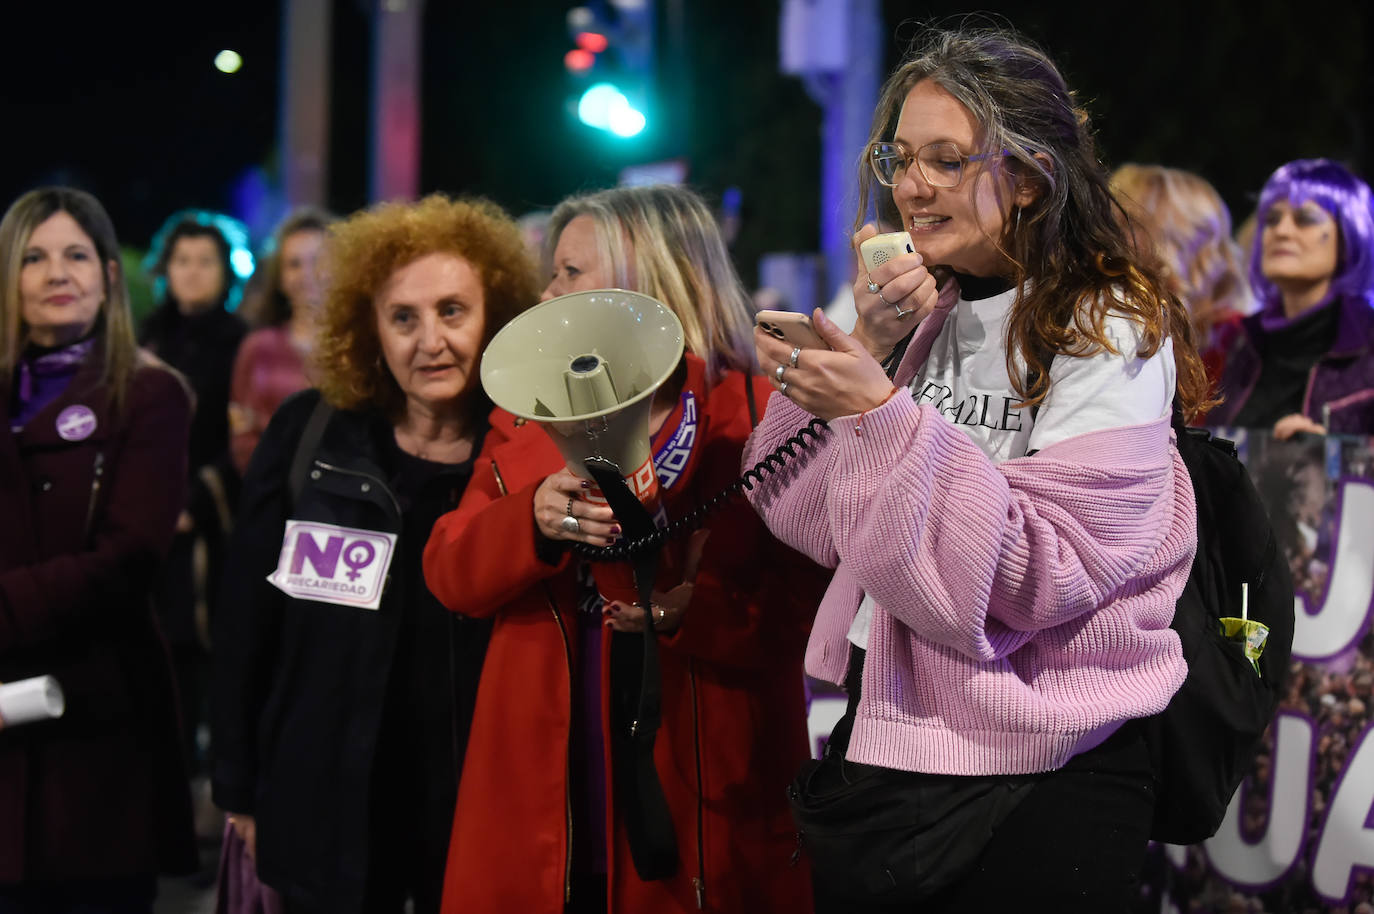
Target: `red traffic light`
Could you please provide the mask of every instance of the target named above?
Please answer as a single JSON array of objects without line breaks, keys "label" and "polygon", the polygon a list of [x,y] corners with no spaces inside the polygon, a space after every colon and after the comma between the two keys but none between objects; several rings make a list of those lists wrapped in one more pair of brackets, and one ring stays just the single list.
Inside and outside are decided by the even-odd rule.
[{"label": "red traffic light", "polygon": [[579,48],[593,54],[602,53],[608,46],[608,40],[606,36],[600,33],[592,31],[584,31],[577,34],[575,40]]},{"label": "red traffic light", "polygon": [[570,72],[579,73],[586,72],[595,64],[595,55],[590,51],[580,48],[575,48],[566,53],[564,59],[565,66]]}]

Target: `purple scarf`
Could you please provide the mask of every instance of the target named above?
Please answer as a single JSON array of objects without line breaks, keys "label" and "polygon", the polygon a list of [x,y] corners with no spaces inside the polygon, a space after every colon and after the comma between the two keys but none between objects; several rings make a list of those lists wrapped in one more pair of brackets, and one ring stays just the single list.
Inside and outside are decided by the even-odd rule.
[{"label": "purple scarf", "polygon": [[31,349],[21,359],[18,365],[11,422],[12,430],[19,430],[40,411],[59,396],[77,373],[94,346],[95,338],[89,338],[57,349]]},{"label": "purple scarf", "polygon": [[1260,325],[1265,333],[1273,333],[1285,330],[1302,321],[1315,315],[1321,311],[1332,306],[1337,300],[1334,296],[1315,306],[1309,308],[1291,318],[1286,315],[1280,301],[1260,311]]}]

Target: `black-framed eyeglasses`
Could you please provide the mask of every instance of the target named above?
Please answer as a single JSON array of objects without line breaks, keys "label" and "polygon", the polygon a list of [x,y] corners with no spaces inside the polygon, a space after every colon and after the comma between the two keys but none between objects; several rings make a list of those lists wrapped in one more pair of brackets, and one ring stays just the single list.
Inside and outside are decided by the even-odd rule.
[{"label": "black-framed eyeglasses", "polygon": [[954,143],[946,142],[931,143],[920,147],[914,155],[901,143],[875,142],[868,147],[867,158],[878,181],[886,187],[896,187],[901,181],[914,160],[924,180],[932,186],[950,188],[958,186],[962,179],[965,163],[1001,157],[1010,154],[1004,151],[967,155],[962,154]]}]

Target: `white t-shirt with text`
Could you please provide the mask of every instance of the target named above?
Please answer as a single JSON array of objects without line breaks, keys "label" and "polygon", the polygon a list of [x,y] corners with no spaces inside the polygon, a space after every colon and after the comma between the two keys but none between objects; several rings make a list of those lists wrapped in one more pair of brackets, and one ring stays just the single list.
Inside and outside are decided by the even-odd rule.
[{"label": "white t-shirt with text", "polygon": [[[910,384],[910,394],[918,404],[930,404],[965,433],[996,464],[1084,433],[1154,421],[1171,412],[1177,377],[1171,339],[1145,360],[1138,356],[1141,326],[1123,314],[1110,311],[1104,322],[1104,333],[1117,352],[1102,351],[1088,357],[1055,356],[1050,368],[1051,386],[1034,419],[1015,393],[1005,359],[1005,322],[1017,290],[1013,289],[978,301],[959,299],[936,337],[926,363]],[[865,594],[847,638],[855,645],[867,649],[874,600]],[[1025,371],[1019,358],[1015,364],[1022,379]]]}]

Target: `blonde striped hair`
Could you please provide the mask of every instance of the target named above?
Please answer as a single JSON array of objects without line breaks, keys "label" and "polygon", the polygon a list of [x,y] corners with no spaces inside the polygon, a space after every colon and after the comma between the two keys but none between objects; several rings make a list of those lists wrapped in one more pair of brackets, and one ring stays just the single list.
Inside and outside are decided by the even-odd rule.
[{"label": "blonde striped hair", "polygon": [[733,265],[713,215],[699,195],[681,186],[656,185],[610,189],[566,199],[553,212],[547,233],[546,260],[550,265],[560,234],[573,219],[586,215],[593,221],[600,259],[610,265],[615,285],[659,299],[675,313],[683,325],[687,350],[705,360],[709,379],[715,384],[727,369],[748,371],[754,366],[753,307]]}]

